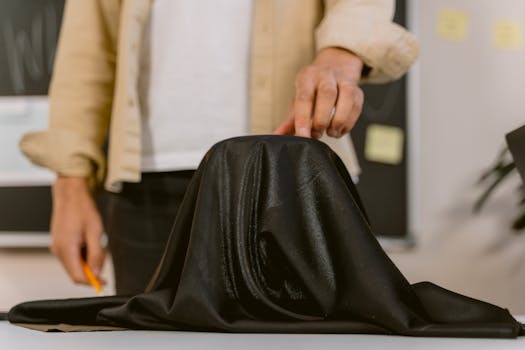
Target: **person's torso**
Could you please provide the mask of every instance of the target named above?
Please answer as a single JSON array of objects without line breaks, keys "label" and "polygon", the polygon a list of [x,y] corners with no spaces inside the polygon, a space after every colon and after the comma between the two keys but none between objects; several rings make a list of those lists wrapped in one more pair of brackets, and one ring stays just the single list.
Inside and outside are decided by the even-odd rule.
[{"label": "person's torso", "polygon": [[[249,65],[249,134],[270,134],[286,117],[290,101],[294,94],[294,79],[299,70],[312,61],[315,51],[314,31],[323,16],[322,0],[253,0],[253,19]],[[138,86],[140,51],[135,49],[140,46],[145,26],[150,15],[150,5],[153,0],[122,0],[120,14],[116,46],[117,50],[117,70],[111,120],[107,175],[105,181],[105,187],[110,191],[119,192],[122,182],[139,182],[141,175],[142,145],[142,119],[138,97]],[[357,174],[360,170],[349,138],[335,139],[326,138],[326,142],[341,156],[344,162],[353,174]]]},{"label": "person's torso", "polygon": [[142,171],[166,171],[196,168],[206,151],[215,143],[226,138],[248,134],[248,98],[250,45],[252,22],[252,0],[233,0],[222,2],[211,0],[198,1],[180,0],[153,0],[149,21],[144,30],[140,62],[138,87],[142,125]]}]

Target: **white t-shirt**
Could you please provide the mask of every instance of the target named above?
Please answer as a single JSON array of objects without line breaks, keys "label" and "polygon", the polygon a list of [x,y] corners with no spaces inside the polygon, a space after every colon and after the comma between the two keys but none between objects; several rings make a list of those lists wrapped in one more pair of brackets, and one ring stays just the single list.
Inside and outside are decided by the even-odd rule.
[{"label": "white t-shirt", "polygon": [[138,90],[142,111],[142,171],[167,171],[195,169],[207,150],[215,143],[225,138],[247,134],[249,117],[249,65],[252,18],[252,0],[153,0],[150,22],[146,28],[141,56],[141,67]]}]

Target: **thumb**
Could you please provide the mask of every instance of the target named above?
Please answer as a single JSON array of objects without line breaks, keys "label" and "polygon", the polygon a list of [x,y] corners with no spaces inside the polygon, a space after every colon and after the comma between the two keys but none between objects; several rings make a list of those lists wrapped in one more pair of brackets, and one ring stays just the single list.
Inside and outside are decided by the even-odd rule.
[{"label": "thumb", "polygon": [[92,270],[96,277],[100,279],[99,276],[102,269],[105,257],[105,252],[102,246],[100,239],[102,235],[102,228],[98,229],[96,227],[88,229],[86,233],[87,262],[88,265]]}]

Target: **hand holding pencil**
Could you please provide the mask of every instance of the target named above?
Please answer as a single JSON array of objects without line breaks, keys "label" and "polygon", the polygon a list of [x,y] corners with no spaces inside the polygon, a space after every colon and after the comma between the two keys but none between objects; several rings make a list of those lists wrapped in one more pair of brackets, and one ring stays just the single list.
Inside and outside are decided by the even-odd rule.
[{"label": "hand holding pencil", "polygon": [[88,274],[83,262],[88,266],[92,276],[97,277],[98,285],[104,285],[105,281],[99,276],[105,259],[105,251],[101,241],[104,233],[103,221],[92,194],[89,189],[86,178],[82,177],[63,176],[59,175],[52,188],[53,206],[51,220],[51,238],[50,251],[58,258],[73,282],[79,284],[94,285],[88,278]]}]

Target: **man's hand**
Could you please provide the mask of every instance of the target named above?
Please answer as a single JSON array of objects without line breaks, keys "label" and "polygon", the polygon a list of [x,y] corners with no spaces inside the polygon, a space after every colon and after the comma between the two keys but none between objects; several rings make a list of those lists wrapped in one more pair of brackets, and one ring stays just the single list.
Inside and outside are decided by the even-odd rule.
[{"label": "man's hand", "polygon": [[338,138],[350,131],[355,124],[361,112],[364,99],[363,91],[358,86],[363,65],[362,60],[349,51],[338,48],[325,48],[320,51],[312,64],[303,68],[298,74],[295,81],[295,97],[291,104],[287,119],[273,132],[277,134],[292,134],[305,137],[321,138],[325,131],[329,136]]},{"label": "man's hand", "polygon": [[51,222],[51,252],[58,257],[71,279],[76,283],[89,284],[81,266],[81,249],[85,246],[87,250],[87,264],[103,285],[105,281],[100,278],[100,274],[105,256],[105,253],[100,241],[103,233],[103,226],[100,214],[91,195],[85,177],[65,177],[59,176],[53,187],[53,208]]}]

